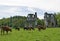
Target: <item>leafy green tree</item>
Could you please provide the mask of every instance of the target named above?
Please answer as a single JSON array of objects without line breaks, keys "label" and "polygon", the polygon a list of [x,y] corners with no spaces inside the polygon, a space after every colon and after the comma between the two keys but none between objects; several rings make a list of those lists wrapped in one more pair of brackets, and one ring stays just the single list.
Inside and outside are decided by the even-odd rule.
[{"label": "leafy green tree", "polygon": [[44,25],[44,19],[38,19],[37,22],[38,25]]},{"label": "leafy green tree", "polygon": [[56,15],[57,21],[58,26],[60,27],[60,15],[59,11]]}]

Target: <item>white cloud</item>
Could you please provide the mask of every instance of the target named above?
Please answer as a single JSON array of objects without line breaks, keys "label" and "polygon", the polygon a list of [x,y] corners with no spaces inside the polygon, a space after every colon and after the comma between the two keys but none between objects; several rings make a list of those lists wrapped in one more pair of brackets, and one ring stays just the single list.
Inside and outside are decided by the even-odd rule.
[{"label": "white cloud", "polygon": [[24,6],[35,7],[48,10],[60,11],[60,0],[0,0],[0,4],[2,5],[6,5],[19,6]]},{"label": "white cloud", "polygon": [[6,12],[11,13],[15,13],[17,9],[18,8],[10,8],[10,9],[3,11]]},{"label": "white cloud", "polygon": [[38,8],[31,8],[33,7],[29,8],[31,7],[19,6],[6,6],[2,5],[4,6],[0,6],[0,18],[13,16],[17,15],[22,16],[26,16],[30,13],[35,14],[35,10],[37,13],[39,18],[42,19],[43,17],[43,12],[45,11]]}]

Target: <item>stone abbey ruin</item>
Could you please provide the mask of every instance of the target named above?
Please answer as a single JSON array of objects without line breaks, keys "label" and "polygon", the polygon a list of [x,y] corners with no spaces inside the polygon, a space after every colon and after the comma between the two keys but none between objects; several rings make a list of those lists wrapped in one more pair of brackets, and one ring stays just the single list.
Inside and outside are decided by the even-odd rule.
[{"label": "stone abbey ruin", "polygon": [[[44,25],[47,27],[56,27],[57,25],[57,19],[55,18],[56,14],[50,13],[45,12],[44,15]],[[38,26],[37,21],[37,12],[34,13],[36,14],[28,14],[27,17],[25,24],[25,28],[27,26],[31,27],[35,27],[37,24]]]},{"label": "stone abbey ruin", "polygon": [[56,14],[49,13],[45,12],[44,15],[45,26],[48,27],[56,27],[57,25],[57,19],[55,18]]},{"label": "stone abbey ruin", "polygon": [[36,14],[28,14],[27,17],[25,24],[25,28],[26,26],[31,27],[35,27],[37,24],[37,12],[34,13]]}]

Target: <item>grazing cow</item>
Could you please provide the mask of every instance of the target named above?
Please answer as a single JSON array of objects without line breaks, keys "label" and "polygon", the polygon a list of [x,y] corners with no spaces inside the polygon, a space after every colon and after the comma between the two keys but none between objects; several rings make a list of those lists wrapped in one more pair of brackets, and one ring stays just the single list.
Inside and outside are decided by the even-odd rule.
[{"label": "grazing cow", "polygon": [[29,27],[29,30],[36,30],[32,27]]},{"label": "grazing cow", "polygon": [[14,28],[19,31],[21,29],[18,27]]},{"label": "grazing cow", "polygon": [[39,32],[41,29],[45,30],[46,28],[46,27],[39,25],[38,24],[38,28]]},{"label": "grazing cow", "polygon": [[6,26],[2,26],[1,29],[1,34],[4,34],[5,30],[8,35],[8,31],[12,32],[12,29],[10,27]]},{"label": "grazing cow", "polygon": [[28,27],[24,27],[24,30],[28,30],[29,28]]},{"label": "grazing cow", "polygon": [[25,25],[24,30],[32,30],[30,29],[34,30],[35,29],[31,26],[26,26]]},{"label": "grazing cow", "polygon": [[32,30],[30,29],[34,30],[36,30],[32,27],[24,27],[24,30]]}]

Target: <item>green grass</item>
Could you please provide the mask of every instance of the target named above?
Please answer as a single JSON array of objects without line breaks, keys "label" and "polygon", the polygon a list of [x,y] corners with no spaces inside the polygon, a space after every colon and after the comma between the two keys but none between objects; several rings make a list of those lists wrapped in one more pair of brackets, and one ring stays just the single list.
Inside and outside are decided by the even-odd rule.
[{"label": "green grass", "polygon": [[20,29],[22,30],[18,31],[14,29],[13,30],[11,33],[10,31],[8,35],[4,34],[6,35],[0,35],[0,41],[60,41],[60,28],[48,28],[45,30],[38,31],[36,28],[33,32],[33,30],[29,31],[30,30],[26,30]]}]

